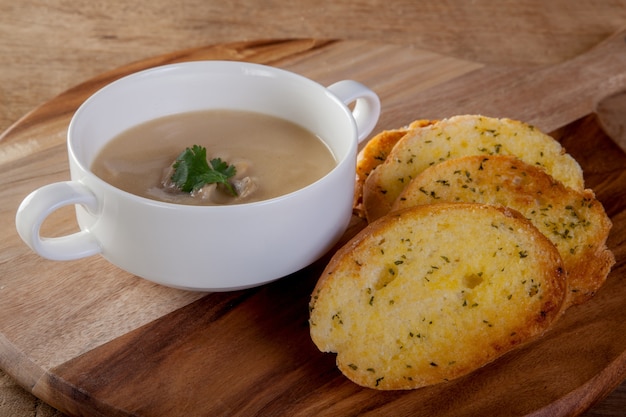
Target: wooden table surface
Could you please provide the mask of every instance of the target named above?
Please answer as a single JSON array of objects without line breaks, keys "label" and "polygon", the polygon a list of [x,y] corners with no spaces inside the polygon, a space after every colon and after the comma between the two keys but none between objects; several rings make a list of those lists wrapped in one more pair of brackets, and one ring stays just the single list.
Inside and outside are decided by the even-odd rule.
[{"label": "wooden table surface", "polygon": [[[508,0],[496,2],[485,0],[396,1],[354,0],[341,1],[305,0],[289,2],[238,0],[225,1],[205,0],[182,0],[175,3],[161,0],[139,3],[117,0],[94,2],[83,0],[28,0],[16,1],[0,0],[0,133],[29,111],[78,83],[125,64],[165,53],[219,43],[244,40],[312,37],[319,38],[377,40],[436,52],[473,61],[498,65],[543,66],[561,62],[584,52],[626,25],[626,0],[604,1],[586,0],[518,1]],[[0,416],[58,416],[62,415],[16,385],[10,377],[0,371]],[[626,382],[586,412],[584,416],[626,416]]]}]

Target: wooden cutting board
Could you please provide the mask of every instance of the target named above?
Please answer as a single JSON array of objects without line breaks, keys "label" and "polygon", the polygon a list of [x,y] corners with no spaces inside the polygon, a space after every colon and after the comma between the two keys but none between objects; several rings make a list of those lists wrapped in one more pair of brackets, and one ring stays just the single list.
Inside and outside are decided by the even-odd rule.
[{"label": "wooden cutting board", "polygon": [[[245,416],[410,415],[414,416],[509,415],[557,416],[579,414],[626,379],[626,153],[601,130],[594,108],[600,100],[626,89],[626,45],[623,31],[575,59],[550,67],[491,67],[409,47],[368,41],[278,40],[223,44],[173,53],[122,67],[78,85],[28,114],[0,136],[0,367],[36,396],[69,414],[96,416]],[[463,378],[415,391],[383,392],[360,388],[343,377],[334,366],[335,355],[319,353],[308,336],[308,297],[329,255],[306,269],[271,284],[255,289],[226,293],[196,293],[165,288],[125,273],[99,257],[67,262],[42,260],[25,246],[15,232],[14,219],[17,206],[30,191],[47,183],[69,179],[65,142],[66,129],[74,110],[93,92],[117,78],[155,65],[199,59],[223,59],[252,61],[290,69],[327,85],[345,78],[357,79],[379,93],[384,108],[376,130],[399,127],[417,118],[437,119],[465,112],[522,119],[557,137],[584,168],[587,186],[594,189],[615,224],[608,243],[618,260],[604,287],[591,302],[572,308],[544,337]],[[61,235],[76,230],[72,208],[60,209],[43,226],[47,236]],[[364,226],[355,218],[343,241]]]}]

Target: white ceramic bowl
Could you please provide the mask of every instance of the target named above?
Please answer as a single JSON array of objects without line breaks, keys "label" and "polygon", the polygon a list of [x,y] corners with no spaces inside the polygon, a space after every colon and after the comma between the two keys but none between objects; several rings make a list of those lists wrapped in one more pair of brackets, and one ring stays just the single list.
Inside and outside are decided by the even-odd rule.
[{"label": "white ceramic bowl", "polygon": [[[347,80],[325,87],[299,75],[276,68],[242,62],[198,61],[157,67],[128,76],[112,83],[94,94],[76,112],[70,123],[67,140],[71,180],[48,185],[36,190],[24,199],[16,215],[17,230],[24,241],[38,254],[51,260],[68,260],[100,254],[112,263],[133,274],[164,285],[191,290],[224,291],[252,287],[283,277],[312,263],[325,253],[345,231],[351,216],[357,146],[374,128],[380,112],[380,103],[375,93],[360,83]],[[101,180],[90,171],[92,161],[102,147],[111,139],[126,129],[159,117],[184,112],[217,108],[255,111],[288,119],[312,131],[325,141],[337,159],[337,166],[320,180],[295,192],[265,201],[230,206],[190,206],[154,201],[125,192]],[[65,237],[49,238],[40,236],[40,226],[50,213],[64,205],[75,205],[80,232]],[[352,111],[346,106],[353,101],[356,105]]]}]

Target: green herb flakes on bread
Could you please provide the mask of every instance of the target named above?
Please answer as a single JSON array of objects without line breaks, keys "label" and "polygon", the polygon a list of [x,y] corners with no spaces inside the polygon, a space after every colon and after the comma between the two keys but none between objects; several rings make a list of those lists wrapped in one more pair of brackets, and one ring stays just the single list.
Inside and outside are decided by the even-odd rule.
[{"label": "green herb flakes on bread", "polygon": [[397,142],[383,163],[377,166],[369,175],[363,186],[363,209],[369,222],[388,213],[396,199],[408,183],[426,168],[449,159],[470,155],[489,155],[498,154],[513,155],[531,165],[539,166],[557,180],[574,189],[583,191],[584,187],[583,174],[579,165],[562,147],[556,140],[530,125],[510,119],[488,117],[477,115],[463,115],[441,120],[435,123],[412,129]]},{"label": "green herb flakes on bread", "polygon": [[371,224],[334,255],[314,290],[310,305],[310,325],[312,340],[322,352],[337,352],[337,364],[342,373],[359,385],[382,390],[411,389],[446,381],[462,376],[490,362],[514,348],[543,333],[562,312],[566,286],[562,261],[555,246],[523,217],[512,210],[470,203],[424,205],[393,213]]},{"label": "green herb flakes on bread", "polygon": [[394,203],[392,211],[417,205],[444,202],[473,202],[510,207],[518,211],[533,223],[558,248],[568,275],[568,305],[580,304],[591,298],[604,282],[608,273],[615,262],[613,254],[605,245],[612,223],[591,189],[581,191],[570,188],[555,180],[542,169],[528,164],[512,156],[494,155],[490,156],[470,156],[452,159],[429,167],[411,181]]},{"label": "green herb flakes on bread", "polygon": [[464,376],[548,331],[568,308],[589,301],[604,283],[616,259],[606,245],[612,223],[591,189],[585,189],[582,168],[559,142],[530,125],[518,121],[467,114],[440,120],[418,120],[404,128],[384,131],[374,137],[358,155],[353,214],[366,218],[368,225],[333,256],[316,285],[310,300],[310,331],[312,340],[322,352],[335,352],[338,369],[358,385],[382,390],[415,389]]}]

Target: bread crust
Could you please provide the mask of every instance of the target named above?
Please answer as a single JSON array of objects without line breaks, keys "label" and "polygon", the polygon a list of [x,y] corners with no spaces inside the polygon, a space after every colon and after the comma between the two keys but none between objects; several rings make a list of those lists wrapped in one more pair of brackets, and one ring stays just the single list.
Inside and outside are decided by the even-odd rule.
[{"label": "bread crust", "polygon": [[568,296],[567,305],[581,304],[591,298],[602,285],[615,261],[613,254],[607,247],[606,243],[612,223],[591,189],[580,191],[570,188],[555,180],[543,170],[524,162],[513,156],[503,155],[484,156],[478,155],[451,159],[427,168],[409,183],[392,206],[392,211],[416,205],[444,202],[473,202],[511,207],[531,221],[558,248],[568,275]]},{"label": "bread crust", "polygon": [[379,165],[384,162],[394,146],[399,140],[411,130],[417,128],[426,126],[435,122],[430,120],[422,119],[413,122],[409,125],[398,129],[385,130],[372,137],[361,150],[357,156],[355,190],[353,203],[354,213],[360,217],[365,218],[365,213],[362,204],[362,200],[363,186],[370,173]]},{"label": "bread crust", "polygon": [[584,187],[582,171],[578,164],[555,139],[522,122],[504,118],[493,118],[480,115],[463,115],[441,120],[433,124],[411,130],[397,142],[383,164],[378,165],[369,175],[363,186],[363,208],[368,221],[372,221],[388,213],[396,199],[408,183],[426,168],[449,159],[469,155],[484,155],[501,154],[514,155],[526,162],[540,167],[559,181],[572,188],[583,191]]},{"label": "bread crust", "polygon": [[[310,304],[311,338],[321,351],[337,353],[337,364],[342,373],[359,385],[381,390],[412,389],[457,378],[479,368],[545,332],[561,314],[566,291],[565,274],[560,256],[553,244],[516,210],[473,203],[418,205],[392,213],[369,225],[334,255],[314,289]],[[472,243],[476,236],[482,236],[480,242]]]}]

